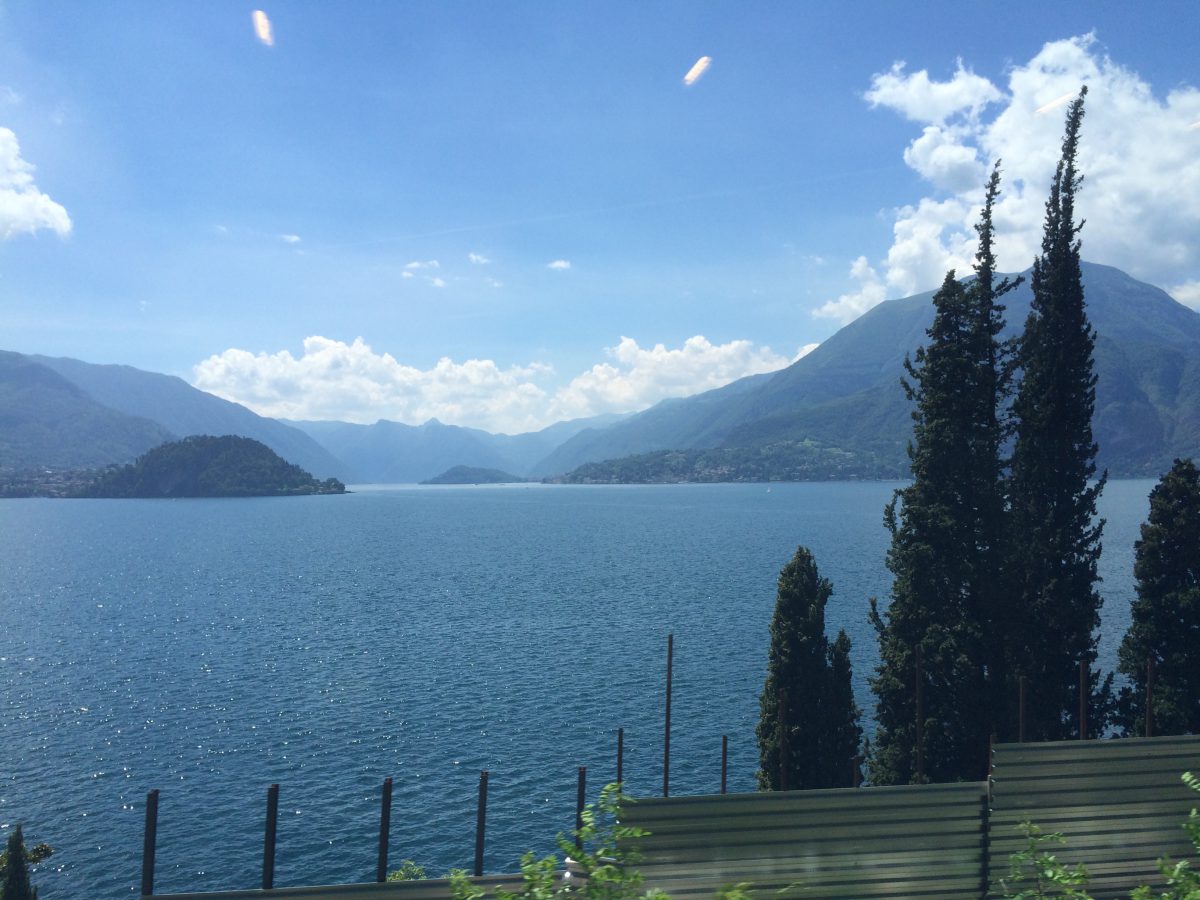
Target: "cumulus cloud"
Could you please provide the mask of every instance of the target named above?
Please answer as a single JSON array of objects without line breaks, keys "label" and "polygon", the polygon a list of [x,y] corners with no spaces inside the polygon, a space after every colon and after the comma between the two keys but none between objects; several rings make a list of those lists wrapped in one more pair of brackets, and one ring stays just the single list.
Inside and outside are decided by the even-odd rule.
[{"label": "cumulus cloud", "polygon": [[562,259],[556,259],[547,264],[547,268],[558,271],[565,271],[571,269],[571,264],[568,260]]},{"label": "cumulus cloud", "polygon": [[817,343],[810,343],[800,347],[792,360],[793,363],[806,356],[816,349],[821,344]]},{"label": "cumulus cloud", "polygon": [[289,244],[296,244],[302,241],[301,240],[300,236],[293,234],[283,234],[279,236],[283,241]]},{"label": "cumulus cloud", "polygon": [[439,261],[435,259],[434,260],[418,261],[413,261],[406,264],[404,269],[411,271],[415,271],[427,269],[439,269],[440,265]]},{"label": "cumulus cloud", "polygon": [[430,284],[434,287],[440,289],[446,287],[446,281],[440,277],[432,277],[428,279]]},{"label": "cumulus cloud", "polygon": [[813,312],[816,317],[837,319],[845,324],[861,315],[869,309],[886,299],[887,293],[886,287],[876,272],[869,264],[865,256],[860,256],[855,261],[849,274],[859,282],[858,290],[840,295],[836,300],[828,301]]},{"label": "cumulus cloud", "polygon": [[1084,258],[1119,267],[1150,283],[1186,286],[1200,277],[1200,156],[1190,124],[1200,116],[1200,89],[1184,85],[1160,96],[1137,74],[1109,58],[1091,34],[1048,43],[1030,60],[1009,70],[1004,90],[959,64],[950,79],[938,82],[925,71],[908,74],[902,63],[873,78],[865,99],[874,107],[885,107],[922,126],[902,154],[906,164],[930,186],[929,194],[893,212],[893,240],[884,260],[856,259],[850,274],[859,287],[817,308],[813,314],[848,321],[882,300],[935,288],[948,268],[968,271],[976,245],[974,231],[986,173],[993,160],[1003,160],[1002,194],[995,208],[997,259],[1002,270],[1019,271],[1029,266],[1040,247],[1044,203],[1060,152],[1064,105],[1085,83],[1089,87],[1078,162],[1086,178],[1077,200],[1077,214],[1087,222],[1082,234]]},{"label": "cumulus cloud", "polygon": [[491,262],[489,258],[481,254],[473,252],[468,252],[468,259],[471,264],[478,265],[485,265]]},{"label": "cumulus cloud", "polygon": [[1175,286],[1168,289],[1168,293],[1175,299],[1181,303],[1199,311],[1200,311],[1200,280],[1193,280]]},{"label": "cumulus cloud", "polygon": [[667,397],[684,396],[717,387],[746,375],[777,370],[791,361],[741,339],[716,346],[702,336],[691,337],[678,349],[659,344],[646,349],[627,336],[605,352],[608,358],[559,387],[552,385],[553,369],[541,363],[503,368],[494,361],[473,359],[460,363],[445,357],[427,370],[404,364],[387,353],[377,353],[359,337],[350,344],[316,335],[305,340],[299,357],[286,350],[271,354],[229,349],[194,366],[194,384],[201,389],[245,405],[263,415],[295,419],[333,419],[370,424],[381,418],[416,424],[433,419],[505,433],[535,430],[559,420],[603,413],[637,411]]},{"label": "cumulus cloud", "polygon": [[33,175],[35,168],[21,157],[19,144],[15,132],[0,126],[0,240],[6,240],[21,234],[31,234],[47,228],[64,237],[71,232],[72,223],[65,208],[40,191],[34,182]]},{"label": "cumulus cloud", "polygon": [[989,80],[964,68],[960,58],[953,76],[948,82],[933,81],[925,69],[912,74],[904,74],[905,62],[896,62],[888,73],[875,75],[865,96],[872,106],[883,106],[896,110],[912,121],[935,124],[942,123],[951,118],[965,115],[976,119],[987,105],[999,101],[1003,95]]},{"label": "cumulus cloud", "polygon": [[748,340],[734,340],[722,345],[715,345],[698,335],[687,339],[681,348],[671,349],[660,343],[644,349],[633,339],[623,336],[617,346],[606,349],[610,361],[597,364],[575,378],[555,395],[552,410],[553,419],[568,419],[608,412],[622,412],[643,409],[665,398],[686,396],[719,387],[744,376],[777,370],[786,366],[790,361],[773,353],[768,347],[756,347]]}]

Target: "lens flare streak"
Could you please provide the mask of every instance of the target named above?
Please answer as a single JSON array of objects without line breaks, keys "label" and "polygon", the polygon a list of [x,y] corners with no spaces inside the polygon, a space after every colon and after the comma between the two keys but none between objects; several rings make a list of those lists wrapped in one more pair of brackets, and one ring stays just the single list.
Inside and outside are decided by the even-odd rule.
[{"label": "lens flare streak", "polygon": [[274,40],[271,23],[265,12],[261,10],[254,10],[252,13],[252,20],[255,33],[258,40],[266,46],[270,47],[274,46]]},{"label": "lens flare streak", "polygon": [[707,70],[711,64],[712,60],[710,56],[701,56],[683,78],[683,83],[687,86],[693,86]]}]

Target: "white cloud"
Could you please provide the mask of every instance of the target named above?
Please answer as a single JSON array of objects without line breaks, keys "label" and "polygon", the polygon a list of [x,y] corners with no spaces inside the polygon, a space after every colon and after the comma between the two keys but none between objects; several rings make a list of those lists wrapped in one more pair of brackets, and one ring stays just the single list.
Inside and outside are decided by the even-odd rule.
[{"label": "white cloud", "polygon": [[570,261],[563,259],[556,259],[547,264],[547,268],[558,271],[564,271],[572,268]]},{"label": "white cloud", "polygon": [[33,180],[34,167],[21,157],[19,144],[14,131],[0,126],[0,240],[6,240],[24,233],[31,234],[43,229],[50,229],[63,238],[71,232],[72,223],[66,209],[38,189]]},{"label": "white cloud", "polygon": [[800,347],[791,362],[794,362],[806,356],[816,349],[821,344],[817,343],[810,343]]},{"label": "white cloud", "polygon": [[428,260],[424,261],[414,261],[410,262],[405,265],[406,270],[414,271],[426,269],[440,269],[440,264],[438,260]]},{"label": "white cloud", "polygon": [[446,287],[446,281],[440,277],[433,277],[428,279],[430,284],[434,287],[441,289]]},{"label": "white cloud", "polygon": [[492,261],[487,257],[485,255],[473,252],[468,252],[468,259],[471,264],[478,265],[484,265],[488,264]]},{"label": "white cloud", "polygon": [[850,273],[852,277],[859,281],[859,290],[841,295],[835,300],[829,301],[814,311],[813,316],[838,319],[844,324],[853,320],[874,306],[886,299],[886,287],[880,279],[877,273],[868,263],[866,257],[860,256],[855,260]]},{"label": "white cloud", "polygon": [[0,85],[0,104],[11,105],[19,105],[23,100],[22,95],[9,86],[4,85]]},{"label": "white cloud", "polygon": [[296,244],[301,242],[301,237],[294,234],[281,234],[280,239],[289,244]]},{"label": "white cloud", "polygon": [[306,339],[299,358],[286,351],[271,354],[229,349],[194,366],[194,384],[201,389],[248,406],[263,415],[296,419],[335,419],[369,424],[381,418],[417,424],[431,419],[506,433],[534,430],[565,418],[641,410],[666,397],[684,396],[717,387],[746,375],[777,370],[791,361],[741,339],[717,346],[697,335],[675,350],[660,344],[644,349],[628,336],[606,351],[609,358],[556,389],[548,383],[554,375],[552,368],[540,363],[503,368],[491,360],[469,360],[459,363],[445,357],[426,370],[400,363],[388,353],[378,354],[359,337],[350,344],[314,335]]},{"label": "white cloud", "polygon": [[874,75],[870,89],[865,96],[872,106],[885,106],[901,112],[908,119],[921,123],[940,124],[952,117],[963,115],[976,118],[986,106],[1002,99],[1002,94],[989,80],[966,69],[959,60],[954,74],[948,82],[932,81],[925,69],[907,76],[904,71],[905,63],[897,61],[888,73]]},{"label": "white cloud", "polygon": [[1168,293],[1179,302],[1194,309],[1200,310],[1200,280],[1192,280],[1167,289]]},{"label": "white cloud", "polygon": [[995,207],[997,257],[1002,271],[1023,271],[1040,248],[1044,204],[1060,151],[1064,114],[1060,101],[1089,85],[1078,161],[1085,178],[1077,203],[1077,215],[1087,222],[1082,234],[1084,258],[1116,266],[1152,283],[1186,285],[1200,278],[1200,157],[1191,125],[1200,115],[1200,88],[1181,85],[1160,98],[1141,77],[1108,58],[1091,35],[1047,43],[1028,63],[1010,69],[1005,91],[960,66],[947,82],[936,82],[924,71],[908,75],[901,64],[874,78],[865,98],[874,106],[886,107],[923,126],[904,151],[904,161],[931,186],[928,195],[893,212],[893,241],[885,259],[872,265],[858,259],[850,272],[860,287],[813,311],[847,321],[884,299],[936,288],[948,268],[967,273],[974,251],[976,222],[986,171],[994,159],[1002,159],[1002,193]]},{"label": "white cloud", "polygon": [[413,272],[409,271],[403,271],[401,274],[402,278],[409,279],[415,277]]},{"label": "white cloud", "polygon": [[641,348],[634,339],[623,336],[617,346],[606,350],[612,362],[600,363],[576,377],[556,394],[551,408],[553,419],[567,419],[609,412],[623,412],[643,409],[665,398],[686,396],[719,387],[744,376],[777,370],[787,366],[790,361],[775,354],[767,347],[756,348],[748,340],[734,340],[722,345],[714,345],[701,335],[688,338],[680,349],[670,349],[660,343],[651,348]]}]

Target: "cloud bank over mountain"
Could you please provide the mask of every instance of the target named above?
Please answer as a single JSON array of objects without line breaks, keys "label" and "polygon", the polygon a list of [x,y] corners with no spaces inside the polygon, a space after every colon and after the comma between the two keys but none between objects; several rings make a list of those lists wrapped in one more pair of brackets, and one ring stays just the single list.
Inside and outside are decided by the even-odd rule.
[{"label": "cloud bank over mountain", "polygon": [[416,425],[431,419],[503,433],[519,433],[538,429],[561,420],[642,410],[665,398],[687,396],[724,385],[745,376],[783,369],[792,359],[741,339],[717,345],[697,334],[677,348],[643,347],[627,336],[605,351],[607,358],[555,390],[543,386],[555,373],[544,363],[504,367],[489,359],[454,360],[444,357],[428,370],[405,364],[388,353],[377,353],[360,337],[349,343],[320,336],[306,338],[299,358],[286,351],[254,354],[234,347],[203,361],[194,367],[193,385],[220,397],[238,402],[265,416],[297,420],[330,419],[370,424],[382,418]]},{"label": "cloud bank over mountain", "polygon": [[884,259],[857,258],[849,272],[857,287],[817,308],[813,315],[849,322],[879,302],[934,287],[950,267],[966,272],[974,253],[976,220],[987,170],[995,160],[1002,160],[1003,193],[995,209],[998,260],[1003,271],[1020,271],[1029,265],[1039,248],[1045,199],[1059,154],[1066,103],[1086,84],[1089,89],[1079,159],[1085,179],[1078,201],[1079,215],[1087,221],[1082,235],[1085,258],[1122,268],[1134,276],[1161,285],[1182,302],[1200,307],[1200,128],[1200,88],[1180,85],[1161,98],[1139,75],[1111,60],[1091,34],[1048,43],[1026,64],[1013,66],[1004,89],[971,71],[961,60],[950,79],[938,82],[927,71],[907,72],[903,62],[874,77],[864,99],[872,106],[891,110],[922,128],[903,151],[904,162],[931,187],[929,195],[893,211],[893,241]]}]

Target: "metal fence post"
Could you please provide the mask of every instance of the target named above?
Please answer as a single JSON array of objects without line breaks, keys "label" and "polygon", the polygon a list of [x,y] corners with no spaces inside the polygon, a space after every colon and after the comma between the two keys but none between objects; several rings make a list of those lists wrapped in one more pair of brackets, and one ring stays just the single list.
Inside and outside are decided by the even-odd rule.
[{"label": "metal fence post", "polygon": [[1153,683],[1155,671],[1155,663],[1153,655],[1148,655],[1147,664],[1146,689],[1145,726],[1145,737],[1153,737]]},{"label": "metal fence post", "polygon": [[262,881],[262,889],[267,890],[273,889],[277,830],[277,820],[279,788],[279,784],[272,784],[268,791],[264,846]]},{"label": "metal fence post", "polygon": [[728,740],[727,735],[722,735],[721,773],[720,793],[724,795],[727,791],[727,768],[728,748],[727,750]]},{"label": "metal fence post", "polygon": [[616,782],[619,786],[623,781],[623,748],[624,728],[618,728],[617,737],[616,774]]},{"label": "metal fence post", "polygon": [[390,822],[393,782],[392,778],[388,776],[383,783],[381,809],[377,872],[376,881],[380,883],[387,881]]},{"label": "metal fence post", "polygon": [[474,866],[474,875],[478,877],[483,874],[484,843],[487,797],[489,773],[485,769],[480,773],[477,815],[477,823]]},{"label": "metal fence post", "polygon": [[1087,716],[1088,682],[1087,662],[1086,658],[1080,660],[1079,667],[1079,740],[1085,740],[1087,735]]},{"label": "metal fence post", "polygon": [[586,767],[581,765],[578,769],[575,825],[576,837],[576,846],[581,852],[583,848],[583,841],[581,832],[583,828],[583,815],[586,798]]},{"label": "metal fence post", "polygon": [[670,738],[671,714],[672,667],[673,663],[673,633],[668,634],[667,653],[666,687],[665,710],[664,746],[663,781],[663,797],[669,797]]},{"label": "metal fence post", "polygon": [[917,783],[924,783],[924,738],[923,649],[919,644],[916,649],[915,678],[916,734],[916,767]]},{"label": "metal fence post", "polygon": [[142,896],[153,896],[159,791],[155,789],[149,792],[147,796],[145,818],[141,888]]}]

